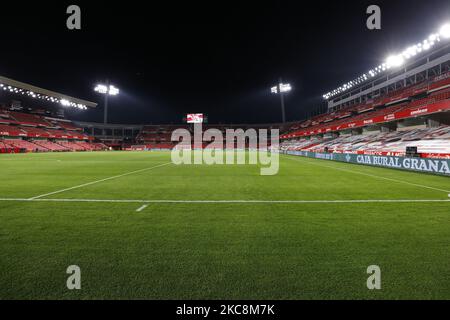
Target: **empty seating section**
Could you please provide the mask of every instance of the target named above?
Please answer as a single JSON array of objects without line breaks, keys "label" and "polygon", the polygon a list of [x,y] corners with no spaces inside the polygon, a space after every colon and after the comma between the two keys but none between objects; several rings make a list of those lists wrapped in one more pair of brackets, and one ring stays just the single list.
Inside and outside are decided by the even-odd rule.
[{"label": "empty seating section", "polygon": [[139,143],[148,144],[162,143],[166,144],[171,142],[171,137],[173,131],[180,128],[189,129],[189,126],[185,125],[169,125],[165,126],[153,125],[151,126],[144,126],[140,133],[136,139]]},{"label": "empty seating section", "polygon": [[[450,112],[450,74],[447,74],[445,79],[433,82],[419,84],[408,88],[404,88],[381,97],[362,105],[353,106],[337,111],[320,115],[303,122],[291,124],[288,132],[281,137],[289,140],[282,141],[280,147],[282,151],[298,151],[323,152],[369,154],[392,155],[405,155],[407,146],[417,147],[422,157],[441,157],[450,158],[450,126],[441,126],[436,128],[416,129],[412,126],[409,130],[405,128],[396,131],[382,132],[378,129],[374,133],[350,134],[349,129],[385,122],[396,121],[421,115],[439,112]],[[328,132],[341,132],[346,129],[345,134],[324,134]]]},{"label": "empty seating section", "polygon": [[47,149],[50,151],[71,151],[71,150],[65,147],[53,142],[46,140],[34,140],[33,143],[37,145]]},{"label": "empty seating section", "polygon": [[101,143],[91,143],[91,144],[95,150],[96,151],[108,150],[109,149],[105,144]]},{"label": "empty seating section", "polygon": [[44,118],[37,115],[30,114],[12,111],[10,111],[10,113],[11,117],[15,119],[18,123],[23,124],[33,125],[40,126],[48,127],[51,126],[49,122],[47,122]]},{"label": "empty seating section", "polygon": [[428,98],[413,101],[408,105],[408,109],[412,109],[428,105],[437,102],[444,100],[450,99],[450,90],[443,90],[445,91],[440,91],[432,93]]},{"label": "empty seating section", "polygon": [[334,138],[326,138],[314,137],[310,139],[286,140],[281,145],[281,150],[286,151],[301,151],[347,153],[376,154],[385,154],[394,153],[398,155],[404,155],[407,146],[414,146],[418,148],[418,152],[426,156],[432,157],[438,155],[443,155],[450,156],[450,126],[443,126],[443,127],[424,129],[418,129],[406,131],[396,131],[384,133],[378,133],[358,135],[347,135]]},{"label": "empty seating section", "polygon": [[373,154],[389,154],[404,155],[408,146],[415,146],[423,157],[445,157],[450,158],[450,126],[441,126],[437,128],[401,130],[395,131],[358,134],[354,135],[347,132],[339,136],[338,134],[321,136],[327,132],[335,132],[368,125],[413,117],[419,115],[450,110],[450,72],[441,79],[422,83],[381,96],[365,104],[347,107],[338,111],[320,115],[303,122],[292,124],[287,134],[283,135],[282,138],[293,139],[282,141],[281,150],[323,152]]},{"label": "empty seating section", "polygon": [[439,77],[434,81],[428,86],[428,90],[431,91],[437,90],[450,87],[450,78],[447,73]]},{"label": "empty seating section", "polygon": [[62,121],[52,121],[52,123],[53,123],[61,128],[65,130],[74,131],[78,131],[83,129],[77,127],[70,122]]},{"label": "empty seating section", "polygon": [[37,136],[48,137],[49,135],[49,134],[46,130],[39,128],[34,127],[30,127],[22,126],[21,129],[27,133],[29,135]]},{"label": "empty seating section", "polygon": [[0,124],[0,136],[16,136],[26,135],[25,131],[21,130],[20,127],[14,126],[4,125]]},{"label": "empty seating section", "polygon": [[72,135],[71,133],[61,130],[50,129],[46,129],[46,130],[50,136],[58,138],[67,138]]},{"label": "empty seating section", "polygon": [[51,152],[74,151],[97,151],[109,149],[102,143],[92,143],[87,135],[83,134],[82,128],[78,128],[70,121],[42,117],[38,115],[30,114],[7,110],[3,108],[0,111],[0,152],[20,152],[24,151],[31,152]]},{"label": "empty seating section", "polygon": [[11,145],[0,139],[0,154],[7,153],[15,153],[20,152],[20,149],[17,148]]},{"label": "empty seating section", "polygon": [[90,143],[83,141],[78,141],[75,143],[79,145],[78,146],[83,148],[87,151],[97,151],[106,150],[107,148],[107,146],[101,143]]},{"label": "empty seating section", "polygon": [[141,139],[144,141],[152,142],[161,141],[170,141],[171,139],[171,133],[143,133],[140,135],[140,139]]},{"label": "empty seating section", "polygon": [[87,151],[84,147],[75,142],[65,141],[61,141],[57,143],[64,147],[73,151]]},{"label": "empty seating section", "polygon": [[12,148],[20,150],[25,150],[28,152],[56,152],[79,151],[98,151],[107,150],[107,146],[102,143],[93,143],[82,141],[78,141],[74,142],[70,141],[61,141],[39,140],[35,140],[29,141],[21,139],[7,139],[0,140],[0,149],[10,149]]},{"label": "empty seating section", "polygon": [[[338,126],[347,123],[374,118],[380,116],[387,116],[393,113],[408,110],[413,110],[435,103],[445,101],[449,101],[449,105],[445,107],[450,110],[450,73],[443,75],[444,79],[436,80],[420,83],[411,87],[403,88],[379,97],[365,103],[346,107],[340,110],[316,116],[308,120],[294,124],[287,130],[286,134],[296,135],[304,133],[306,131],[313,131],[323,129],[330,126]],[[390,121],[390,118],[386,118],[385,121]],[[424,96],[428,91],[428,96]],[[391,106],[383,107],[387,105]]]},{"label": "empty seating section", "polygon": [[[51,118],[40,116],[39,115],[1,109],[0,110],[0,124],[9,125],[19,125],[19,128],[24,130],[28,132],[39,132],[38,127],[42,130],[47,130],[61,129],[59,130],[55,130],[55,132],[64,132],[65,135],[75,134],[79,135],[82,131],[82,128],[77,127],[70,121]],[[40,134],[42,135],[45,133],[40,130]],[[34,127],[36,130],[31,129]]]},{"label": "empty seating section", "polygon": [[12,147],[14,147],[20,149],[24,149],[29,152],[33,152],[37,151],[41,152],[48,151],[48,149],[25,140],[19,139],[5,139],[4,142]]},{"label": "empty seating section", "polygon": [[[153,149],[171,149],[179,143],[171,141],[173,131],[177,129],[184,129],[190,131],[192,137],[194,129],[192,125],[170,125],[164,126],[152,125],[150,126],[144,126],[140,133],[136,139],[137,144],[129,147],[134,150]],[[262,124],[250,125],[246,124],[226,125],[221,124],[217,125],[213,125],[203,124],[202,127],[203,132],[210,129],[218,130],[223,133],[224,140],[225,138],[227,129],[243,129],[244,131],[248,129],[265,129],[269,130],[272,128],[280,128],[280,125]],[[205,145],[209,145],[207,142]]]}]

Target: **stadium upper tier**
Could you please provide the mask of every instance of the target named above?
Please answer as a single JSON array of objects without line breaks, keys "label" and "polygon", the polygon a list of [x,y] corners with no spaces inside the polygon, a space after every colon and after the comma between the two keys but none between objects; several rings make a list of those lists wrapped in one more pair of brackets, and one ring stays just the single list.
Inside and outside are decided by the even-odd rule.
[{"label": "stadium upper tier", "polygon": [[28,113],[13,111],[5,109],[0,109],[0,153],[39,152],[85,151],[107,150],[107,146],[101,143],[92,143],[93,138],[83,133],[83,129],[76,126],[70,121],[61,119],[56,119]]},{"label": "stadium upper tier", "polygon": [[76,127],[73,123],[67,120],[50,118],[39,115],[7,110],[5,109],[0,109],[0,136],[9,137],[47,138],[49,138],[83,140],[93,140],[93,138],[83,133],[81,128]]},{"label": "stadium upper tier", "polygon": [[285,134],[280,137],[283,139],[287,139],[305,136],[311,136],[331,132],[344,130],[378,124],[442,112],[450,110],[450,72],[434,78],[433,80],[427,81],[397,90],[385,95],[377,97],[364,103],[346,107],[337,111],[326,113],[298,123],[293,124]]}]

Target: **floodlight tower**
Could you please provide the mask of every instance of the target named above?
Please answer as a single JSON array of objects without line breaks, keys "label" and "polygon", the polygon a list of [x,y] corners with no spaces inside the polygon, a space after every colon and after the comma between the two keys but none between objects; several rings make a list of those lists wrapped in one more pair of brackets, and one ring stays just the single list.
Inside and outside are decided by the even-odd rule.
[{"label": "floodlight tower", "polygon": [[281,107],[282,117],[282,122],[285,123],[286,121],[285,109],[284,94],[291,91],[292,89],[291,85],[289,84],[283,84],[282,80],[280,77],[278,85],[271,88],[271,93],[274,94],[279,94],[280,96]]},{"label": "floodlight tower", "polygon": [[[94,90],[99,93],[104,95],[105,98],[104,103],[104,125],[106,125],[108,121],[108,104],[109,96],[115,96],[119,94],[119,89],[110,84],[109,79],[108,81],[107,79],[106,84],[98,84],[95,88]],[[104,128],[103,132],[105,136],[106,130]]]}]

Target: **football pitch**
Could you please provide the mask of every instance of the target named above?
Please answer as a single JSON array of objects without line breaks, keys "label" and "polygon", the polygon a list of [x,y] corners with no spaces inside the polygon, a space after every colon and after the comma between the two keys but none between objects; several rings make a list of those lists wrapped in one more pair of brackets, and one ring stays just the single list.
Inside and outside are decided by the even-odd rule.
[{"label": "football pitch", "polygon": [[[0,155],[0,299],[450,299],[450,178],[446,177],[281,155],[279,174],[261,177],[258,165],[173,165],[168,152],[100,152]],[[72,264],[81,268],[81,290],[68,290],[66,268]],[[367,285],[367,267],[377,265],[381,270],[381,290],[368,290]]]}]

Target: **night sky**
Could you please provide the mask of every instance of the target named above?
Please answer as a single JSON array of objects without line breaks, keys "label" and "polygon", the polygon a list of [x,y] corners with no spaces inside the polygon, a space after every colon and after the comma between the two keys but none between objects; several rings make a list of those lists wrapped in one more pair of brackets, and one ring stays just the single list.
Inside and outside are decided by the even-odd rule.
[{"label": "night sky", "polygon": [[[388,55],[401,51],[408,46],[424,39],[446,21],[450,21],[450,1],[433,0],[345,1],[213,1],[124,1],[92,2],[36,1],[33,5],[17,2],[2,7],[0,14],[2,37],[0,53],[0,75],[99,103],[98,110],[72,112],[70,116],[75,120],[102,121],[103,99],[92,90],[97,82],[102,82],[107,78],[121,90],[121,95],[111,99],[110,121],[114,123],[180,123],[186,113],[206,113],[210,123],[264,123],[280,121],[279,98],[270,94],[270,88],[281,77],[295,88],[286,99],[288,121],[300,120],[314,112],[323,104],[322,94],[382,63]],[[382,31],[369,31],[366,27],[366,7],[371,4],[379,4],[382,10]],[[66,9],[69,4],[78,4],[82,11],[82,31],[69,31],[66,27]]]}]

